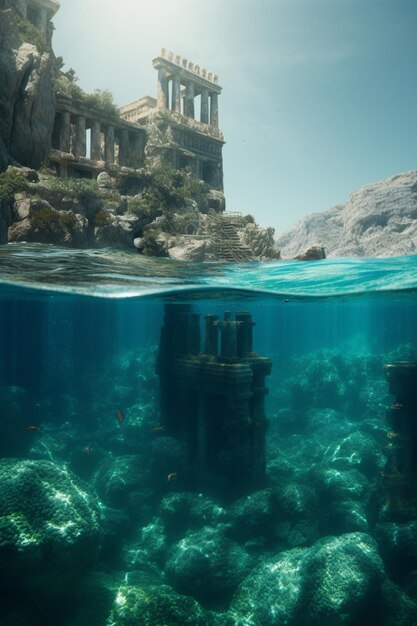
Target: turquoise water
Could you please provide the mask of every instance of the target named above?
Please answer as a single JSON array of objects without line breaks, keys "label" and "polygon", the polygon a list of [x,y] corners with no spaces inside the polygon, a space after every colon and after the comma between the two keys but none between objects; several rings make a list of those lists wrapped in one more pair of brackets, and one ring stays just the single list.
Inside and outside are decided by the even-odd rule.
[{"label": "turquoise water", "polygon": [[[125,626],[133,624],[315,625],[364,624],[395,626],[417,624],[417,515],[414,468],[416,403],[413,364],[417,361],[417,256],[381,259],[333,259],[307,263],[291,262],[191,265],[107,250],[93,251],[69,250],[35,244],[0,247],[0,395],[2,408],[0,450],[0,622],[4,626]],[[406,361],[409,365],[404,396],[394,394],[383,365]],[[206,314],[217,316],[225,342],[218,336],[217,356],[207,356],[205,340]],[[243,311],[253,316],[253,348],[245,353],[242,325],[228,326]]]}]

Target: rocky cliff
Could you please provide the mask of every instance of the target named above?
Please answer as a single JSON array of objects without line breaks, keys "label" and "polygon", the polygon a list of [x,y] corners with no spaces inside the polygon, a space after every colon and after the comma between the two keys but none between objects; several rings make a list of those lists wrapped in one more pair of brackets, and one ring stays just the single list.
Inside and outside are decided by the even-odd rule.
[{"label": "rocky cliff", "polygon": [[53,82],[53,64],[52,53],[41,36],[35,34],[34,43],[27,43],[27,33],[31,34],[31,26],[19,14],[13,3],[6,0],[0,0],[0,172],[6,169],[9,163],[17,162],[36,169],[45,161],[49,153],[55,113]]},{"label": "rocky cliff", "polygon": [[327,256],[371,256],[376,257],[417,254],[417,170],[412,170],[382,181],[364,186],[351,194],[346,204],[339,205],[321,213],[316,213],[308,216],[295,225],[292,229],[282,234],[276,241],[283,258],[291,258],[307,247],[319,243],[325,247]]}]

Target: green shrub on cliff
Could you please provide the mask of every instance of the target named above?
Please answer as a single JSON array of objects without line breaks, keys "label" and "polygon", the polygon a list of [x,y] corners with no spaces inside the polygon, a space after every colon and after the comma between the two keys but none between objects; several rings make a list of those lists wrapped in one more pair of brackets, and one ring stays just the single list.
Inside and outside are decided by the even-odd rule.
[{"label": "green shrub on cliff", "polygon": [[29,43],[35,46],[40,54],[48,53],[50,50],[45,38],[41,32],[28,20],[20,16],[16,17],[17,22],[18,30],[21,37],[24,42]]},{"label": "green shrub on cliff", "polygon": [[68,179],[55,178],[50,179],[48,182],[49,189],[56,191],[75,198],[80,201],[87,199],[99,199],[100,197],[97,181],[95,180],[79,178],[81,179],[74,178]]},{"label": "green shrub on cliff", "polygon": [[55,90],[57,94],[61,94],[69,97],[88,107],[92,107],[104,115],[113,118],[120,118],[119,110],[117,106],[114,102],[112,93],[108,90],[96,89],[90,93],[85,92],[77,83],[78,79],[74,76],[71,80],[67,75],[61,73],[55,80]]},{"label": "green shrub on cliff", "polygon": [[25,178],[15,171],[6,171],[0,174],[0,207],[12,208],[14,200],[14,195],[17,193],[22,192],[28,189],[28,184]]},{"label": "green shrub on cliff", "polygon": [[203,183],[188,172],[183,170],[177,170],[167,164],[157,164],[150,168],[145,175],[144,188],[140,195],[128,200],[128,211],[142,218],[149,223],[159,216],[163,217],[159,225],[162,230],[171,232],[174,224],[173,216],[175,212],[185,207],[189,202],[203,193],[205,187]]}]

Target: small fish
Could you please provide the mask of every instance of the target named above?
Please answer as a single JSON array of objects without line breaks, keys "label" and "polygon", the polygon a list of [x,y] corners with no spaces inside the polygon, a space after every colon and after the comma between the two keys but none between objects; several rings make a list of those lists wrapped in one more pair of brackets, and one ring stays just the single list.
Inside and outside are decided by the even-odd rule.
[{"label": "small fish", "polygon": [[172,481],[176,476],[177,474],[177,472],[172,472],[168,474],[167,479],[168,482]]},{"label": "small fish", "polygon": [[117,419],[119,423],[123,423],[125,418],[124,419],[124,415],[122,411],[118,409],[116,412]]},{"label": "small fish", "polygon": [[161,425],[160,426],[152,428],[151,432],[164,432],[165,430],[165,426]]},{"label": "small fish", "polygon": [[85,447],[85,453],[88,455],[86,456],[91,456],[93,452],[93,448],[92,448],[91,444],[87,444],[89,445]]},{"label": "small fish", "polygon": [[403,408],[404,405],[400,403],[397,402],[391,405],[391,409],[399,409]]},{"label": "small fish", "polygon": [[388,433],[387,431],[387,437],[390,439],[394,439],[398,437],[399,435],[399,434],[393,431],[389,431]]},{"label": "small fish", "polygon": [[40,431],[40,427],[36,425],[29,425],[24,428],[25,431]]},{"label": "small fish", "polygon": [[283,299],[284,304],[285,303],[288,303],[289,301],[289,299]]}]

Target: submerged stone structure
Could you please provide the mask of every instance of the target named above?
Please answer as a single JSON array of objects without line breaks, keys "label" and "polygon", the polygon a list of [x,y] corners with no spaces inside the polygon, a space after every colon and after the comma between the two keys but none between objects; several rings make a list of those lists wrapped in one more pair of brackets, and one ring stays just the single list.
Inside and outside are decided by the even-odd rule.
[{"label": "submerged stone structure", "polygon": [[223,135],[219,129],[219,115],[218,98],[222,90],[218,82],[218,75],[180,56],[162,49],[160,55],[153,60],[153,65],[158,73],[156,99],[146,96],[119,108],[122,118],[139,125],[156,127],[160,134],[157,141],[152,141],[152,151],[167,160],[177,169],[187,168],[215,189],[223,190],[223,173],[222,150],[224,143]]},{"label": "submerged stone structure", "polygon": [[188,304],[166,304],[159,351],[157,369],[160,379],[161,422],[167,434],[185,440],[187,447],[188,474],[185,480],[191,488],[204,489],[228,497],[239,496],[263,485],[265,481],[265,436],[267,424],[264,407],[264,399],[268,391],[265,385],[265,378],[271,371],[271,361],[253,352],[253,322],[250,312],[237,312],[233,320],[230,312],[225,312],[222,321],[217,315],[207,314],[204,319],[204,342],[201,341],[200,318]]},{"label": "submerged stone structure", "polygon": [[395,397],[395,401],[387,411],[387,419],[391,430],[387,434],[387,463],[382,476],[382,483],[385,499],[380,516],[385,520],[401,522],[417,519],[417,374],[417,362],[407,361],[400,361],[386,364],[384,368],[390,391]]}]

